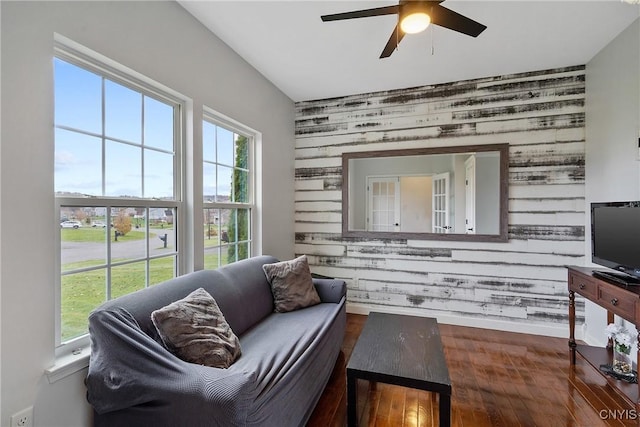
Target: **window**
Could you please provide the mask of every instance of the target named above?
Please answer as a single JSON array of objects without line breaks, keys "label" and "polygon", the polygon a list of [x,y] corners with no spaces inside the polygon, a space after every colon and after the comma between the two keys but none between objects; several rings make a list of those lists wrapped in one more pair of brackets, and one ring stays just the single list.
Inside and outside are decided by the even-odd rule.
[{"label": "window", "polygon": [[69,50],[58,48],[54,59],[55,87],[55,193],[60,232],[58,314],[56,326],[58,347],[86,335],[88,313],[105,301],[161,282],[179,274],[181,251],[177,243],[182,213],[181,172],[181,100],[149,84]]},{"label": "window", "polygon": [[253,175],[252,167],[254,135],[249,131],[227,121],[207,110],[203,122],[203,156],[204,260],[205,269],[213,269],[251,256],[251,218],[253,210]]}]

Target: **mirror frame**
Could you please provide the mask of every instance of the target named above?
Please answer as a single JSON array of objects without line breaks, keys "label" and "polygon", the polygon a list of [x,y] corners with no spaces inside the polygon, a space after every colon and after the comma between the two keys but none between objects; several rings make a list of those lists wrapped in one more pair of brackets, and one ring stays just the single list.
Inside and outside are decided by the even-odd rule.
[{"label": "mirror frame", "polygon": [[[402,239],[481,242],[508,242],[508,178],[509,156],[509,143],[499,144],[475,145],[389,150],[359,152],[342,153],[342,238],[371,239]],[[438,154],[455,154],[471,152],[487,152],[490,151],[498,151],[500,156],[499,166],[500,170],[499,187],[500,200],[499,215],[499,234],[430,233],[414,232],[375,232],[349,229],[349,160],[356,159],[387,157],[395,157]]]}]

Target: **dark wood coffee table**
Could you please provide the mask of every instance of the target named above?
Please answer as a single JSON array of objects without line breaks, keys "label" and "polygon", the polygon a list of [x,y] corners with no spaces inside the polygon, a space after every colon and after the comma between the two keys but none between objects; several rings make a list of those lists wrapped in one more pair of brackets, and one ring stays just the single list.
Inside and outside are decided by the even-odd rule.
[{"label": "dark wood coffee table", "polygon": [[451,383],[436,319],[431,318],[371,312],[354,348],[347,366],[347,384],[348,426],[357,426],[357,379],[379,382],[435,392],[439,394],[439,411],[440,427],[450,426],[451,412]]}]

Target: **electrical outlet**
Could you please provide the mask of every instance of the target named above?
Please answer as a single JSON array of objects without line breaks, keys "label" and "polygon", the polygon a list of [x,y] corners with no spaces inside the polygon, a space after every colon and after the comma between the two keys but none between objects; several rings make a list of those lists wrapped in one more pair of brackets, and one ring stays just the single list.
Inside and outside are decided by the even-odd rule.
[{"label": "electrical outlet", "polygon": [[33,427],[33,407],[31,406],[16,413],[11,416],[11,427]]}]

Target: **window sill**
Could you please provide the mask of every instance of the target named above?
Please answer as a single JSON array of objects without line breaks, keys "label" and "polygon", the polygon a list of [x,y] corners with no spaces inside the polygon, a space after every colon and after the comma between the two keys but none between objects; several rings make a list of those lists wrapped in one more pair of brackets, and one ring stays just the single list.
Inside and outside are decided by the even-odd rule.
[{"label": "window sill", "polygon": [[69,354],[56,358],[55,363],[53,366],[45,370],[46,375],[50,384],[54,383],[59,380],[69,376],[88,367],[90,354],[89,347],[81,349],[77,354]]}]

